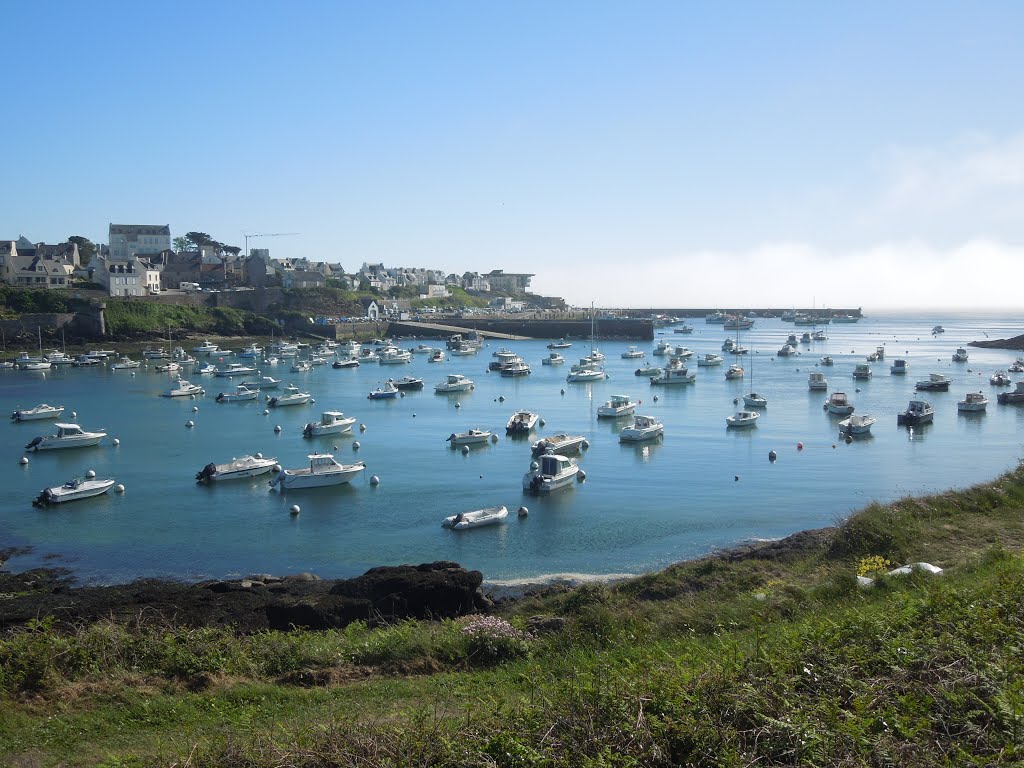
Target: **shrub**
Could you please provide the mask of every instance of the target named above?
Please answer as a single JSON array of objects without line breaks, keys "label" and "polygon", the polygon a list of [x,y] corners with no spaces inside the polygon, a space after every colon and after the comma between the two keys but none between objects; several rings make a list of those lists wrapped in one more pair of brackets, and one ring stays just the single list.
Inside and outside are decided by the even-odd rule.
[{"label": "shrub", "polygon": [[527,631],[518,629],[505,620],[494,616],[470,616],[463,624],[461,632],[466,641],[467,655],[471,662],[482,664],[493,664],[528,655],[534,635]]}]

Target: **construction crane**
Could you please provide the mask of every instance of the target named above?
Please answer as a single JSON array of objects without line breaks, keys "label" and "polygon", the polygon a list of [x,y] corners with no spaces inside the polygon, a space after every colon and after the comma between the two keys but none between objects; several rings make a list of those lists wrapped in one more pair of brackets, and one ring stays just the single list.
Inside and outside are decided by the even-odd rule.
[{"label": "construction crane", "polygon": [[269,237],[275,237],[299,235],[301,233],[290,232],[292,233],[255,233],[249,234],[243,233],[243,237],[245,238],[245,256],[249,255],[248,241],[250,238]]}]

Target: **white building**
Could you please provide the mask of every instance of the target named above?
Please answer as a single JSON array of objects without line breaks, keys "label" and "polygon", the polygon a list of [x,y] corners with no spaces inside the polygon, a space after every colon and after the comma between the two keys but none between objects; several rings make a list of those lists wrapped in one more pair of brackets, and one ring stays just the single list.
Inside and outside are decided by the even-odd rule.
[{"label": "white building", "polygon": [[111,297],[139,297],[159,293],[161,285],[160,271],[148,261],[134,256],[123,259],[116,259],[112,256],[97,256],[90,266],[93,281],[103,286]]},{"label": "white building", "polygon": [[171,237],[169,225],[122,225],[110,223],[109,228],[109,246],[111,259],[123,261],[134,255],[155,255],[162,251],[171,249]]}]

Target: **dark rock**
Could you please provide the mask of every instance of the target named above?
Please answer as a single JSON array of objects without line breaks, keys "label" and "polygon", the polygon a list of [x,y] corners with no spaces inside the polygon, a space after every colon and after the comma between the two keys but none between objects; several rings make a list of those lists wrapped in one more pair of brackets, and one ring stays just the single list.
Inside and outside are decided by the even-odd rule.
[{"label": "dark rock", "polygon": [[531,631],[540,634],[556,633],[563,630],[567,622],[567,618],[556,616],[534,616],[527,619],[527,624]]}]

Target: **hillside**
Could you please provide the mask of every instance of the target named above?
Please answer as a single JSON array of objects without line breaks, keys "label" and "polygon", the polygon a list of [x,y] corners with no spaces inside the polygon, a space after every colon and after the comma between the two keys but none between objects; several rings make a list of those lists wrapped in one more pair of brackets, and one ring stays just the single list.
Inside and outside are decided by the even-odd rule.
[{"label": "hillside", "polygon": [[[359,621],[339,630],[237,633],[221,626],[184,626],[141,610],[132,619],[59,626],[45,616],[0,635],[0,762],[13,765],[444,766],[898,765],[1018,765],[1022,756],[1024,641],[1024,467],[991,483],[958,492],[867,507],[839,526],[719,554],[618,584],[551,591],[504,603],[493,615],[437,621],[404,621],[373,628]],[[930,562],[945,569],[942,575],[885,576],[887,563]],[[876,577],[871,588],[857,586],[857,572]]]}]

